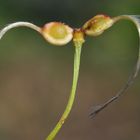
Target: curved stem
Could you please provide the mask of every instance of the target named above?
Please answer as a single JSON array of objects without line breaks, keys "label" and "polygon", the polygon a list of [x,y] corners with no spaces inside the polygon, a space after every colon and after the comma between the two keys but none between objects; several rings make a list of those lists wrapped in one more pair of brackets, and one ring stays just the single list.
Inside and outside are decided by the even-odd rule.
[{"label": "curved stem", "polygon": [[[104,104],[96,106],[93,111],[90,115],[92,118],[96,116],[98,113],[104,109],[113,102],[115,101],[126,92],[126,91],[134,82],[134,81],[136,78],[140,69],[140,43],[139,45],[138,57],[137,60],[136,65],[133,72],[130,76],[128,80],[124,86],[123,86],[121,90],[117,92],[117,94],[105,102]],[[120,20],[122,19],[126,19],[131,21],[136,25],[139,35],[139,39],[140,37],[140,16],[132,15],[123,15],[121,16],[115,17],[113,18],[114,22],[115,23]]]},{"label": "curved stem", "polygon": [[[57,124],[46,139],[47,140],[53,140],[67,118],[71,110],[75,97],[76,90],[77,86],[78,78],[79,74],[80,60],[82,45],[84,41],[83,37],[83,33],[79,31],[75,31],[74,34],[75,35],[74,40],[75,50],[74,61],[74,65],[73,80],[72,87],[70,95],[68,102],[68,103],[64,112],[62,116]],[[41,28],[31,23],[27,22],[18,22],[10,24],[3,28],[0,32],[0,39],[4,36],[6,32],[13,28],[19,27],[23,26],[28,27],[32,29],[37,31],[37,32],[41,33]]]},{"label": "curved stem", "polygon": [[40,33],[41,33],[41,28],[31,23],[27,22],[16,22],[11,24],[10,24],[5,27],[1,30],[0,31],[0,39],[3,37],[6,32],[13,28],[20,27],[27,27],[32,29]]},{"label": "curved stem", "polygon": [[69,98],[68,103],[64,112],[59,121],[55,127],[51,132],[47,138],[45,139],[48,140],[52,140],[54,139],[56,135],[59,131],[62,126],[67,118],[72,108],[74,102],[76,91],[78,79],[79,74],[80,60],[82,45],[82,43],[75,42],[75,48],[74,63],[74,69],[73,80],[71,92]]}]

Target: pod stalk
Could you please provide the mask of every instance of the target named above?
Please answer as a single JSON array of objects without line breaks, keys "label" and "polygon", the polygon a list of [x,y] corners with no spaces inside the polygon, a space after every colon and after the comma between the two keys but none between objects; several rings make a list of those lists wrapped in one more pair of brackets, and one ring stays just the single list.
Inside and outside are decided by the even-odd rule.
[{"label": "pod stalk", "polygon": [[[118,99],[123,95],[125,94],[128,89],[134,82],[138,75],[140,68],[140,44],[139,42],[139,47],[138,56],[136,64],[132,73],[129,77],[127,81],[122,88],[118,91],[116,95],[109,99],[104,103],[100,105],[96,106],[90,114],[90,117],[93,118],[100,112],[103,110],[112,103]],[[118,22],[118,21],[123,19],[132,21],[135,25],[137,28],[139,35],[139,39],[140,37],[140,16],[132,15],[121,15],[123,16],[118,16],[113,18],[113,22],[115,23]]]},{"label": "pod stalk", "polygon": [[77,86],[79,74],[80,61],[82,46],[84,42],[83,35],[83,33],[78,30],[77,29],[74,33],[74,37],[73,40],[75,48],[74,61],[73,79],[72,86],[70,94],[67,105],[64,112],[61,117],[60,119],[54,128],[46,139],[47,140],[53,140],[57,134],[60,130],[62,126],[68,117],[70,113],[75,99]]},{"label": "pod stalk", "polygon": [[27,27],[32,29],[40,33],[41,33],[41,28],[31,23],[27,22],[17,22],[10,24],[3,28],[0,32],[0,39],[2,39],[2,38],[5,34],[5,33],[14,28],[21,27]]}]

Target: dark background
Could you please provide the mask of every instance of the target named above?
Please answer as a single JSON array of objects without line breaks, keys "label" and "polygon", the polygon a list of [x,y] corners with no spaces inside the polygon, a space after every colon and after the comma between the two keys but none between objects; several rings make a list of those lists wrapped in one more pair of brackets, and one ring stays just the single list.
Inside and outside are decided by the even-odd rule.
[{"label": "dark background", "polygon": [[[74,48],[72,42],[64,47],[56,47],[46,42],[38,33],[26,28],[18,28],[7,33],[4,38],[0,41],[0,140],[44,140],[59,119],[66,105],[70,91],[72,78],[73,66],[73,56]],[[98,37],[87,37],[83,48],[79,81],[76,99],[71,113],[68,119],[58,135],[57,135],[56,139],[61,140],[140,140],[140,86],[140,75],[135,83],[120,100],[113,104],[101,113],[93,120],[89,118],[89,114],[94,106],[105,101],[107,99],[115,94],[124,83],[133,69],[137,58],[138,50],[138,33],[133,23],[126,21],[120,21],[102,35]],[[95,0],[22,0],[0,0],[0,28],[2,28],[6,25],[16,21],[28,21],[40,26],[42,26],[46,23],[52,21],[61,21],[66,23],[72,27],[80,27],[90,18],[98,14],[106,14],[111,16],[115,16],[125,14],[136,14],[140,15],[140,0]]]}]

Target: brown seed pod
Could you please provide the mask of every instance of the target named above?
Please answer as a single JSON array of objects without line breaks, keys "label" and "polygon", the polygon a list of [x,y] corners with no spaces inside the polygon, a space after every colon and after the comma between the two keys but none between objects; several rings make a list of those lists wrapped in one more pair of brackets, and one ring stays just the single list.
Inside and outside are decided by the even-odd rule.
[{"label": "brown seed pod", "polygon": [[85,32],[86,35],[95,36],[97,36],[104,32],[104,30],[109,29],[107,28],[111,27],[114,22],[113,21],[109,16],[103,15],[98,15],[92,18],[84,24],[83,28],[82,28]]},{"label": "brown seed pod", "polygon": [[73,37],[73,29],[67,25],[64,24],[60,22],[52,22],[45,24],[44,27],[43,27],[41,32],[44,37],[49,43],[60,46],[63,45],[64,45],[71,41]]}]

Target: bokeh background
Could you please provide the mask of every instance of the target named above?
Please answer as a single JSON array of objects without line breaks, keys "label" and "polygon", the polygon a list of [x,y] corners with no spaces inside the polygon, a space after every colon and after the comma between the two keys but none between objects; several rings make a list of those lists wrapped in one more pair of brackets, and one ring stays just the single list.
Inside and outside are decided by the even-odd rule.
[{"label": "bokeh background", "polygon": [[[9,31],[0,42],[0,140],[44,140],[45,138],[56,124],[66,106],[71,87],[73,67],[73,60],[74,48],[72,42],[64,47],[56,47],[48,43],[37,33],[27,28],[20,28]],[[101,113],[93,120],[89,118],[89,114],[94,106],[104,102],[106,100],[115,94],[124,83],[133,69],[137,58],[139,41],[137,31],[133,23],[126,21],[120,21],[107,31],[101,36],[93,38],[91,37],[87,37],[83,49],[81,63],[80,75],[75,103],[69,118],[57,136],[56,140],[140,140],[140,75],[137,79],[135,83],[120,100],[114,103]],[[123,14],[136,14],[140,15],[140,1],[138,0],[85,0],[0,0],[0,28],[2,28],[6,25],[16,21],[28,21],[40,26],[43,26],[46,22],[55,21],[61,21],[66,23],[75,28],[81,27],[88,19],[98,14],[102,14],[103,13],[111,16],[115,16]]]}]

